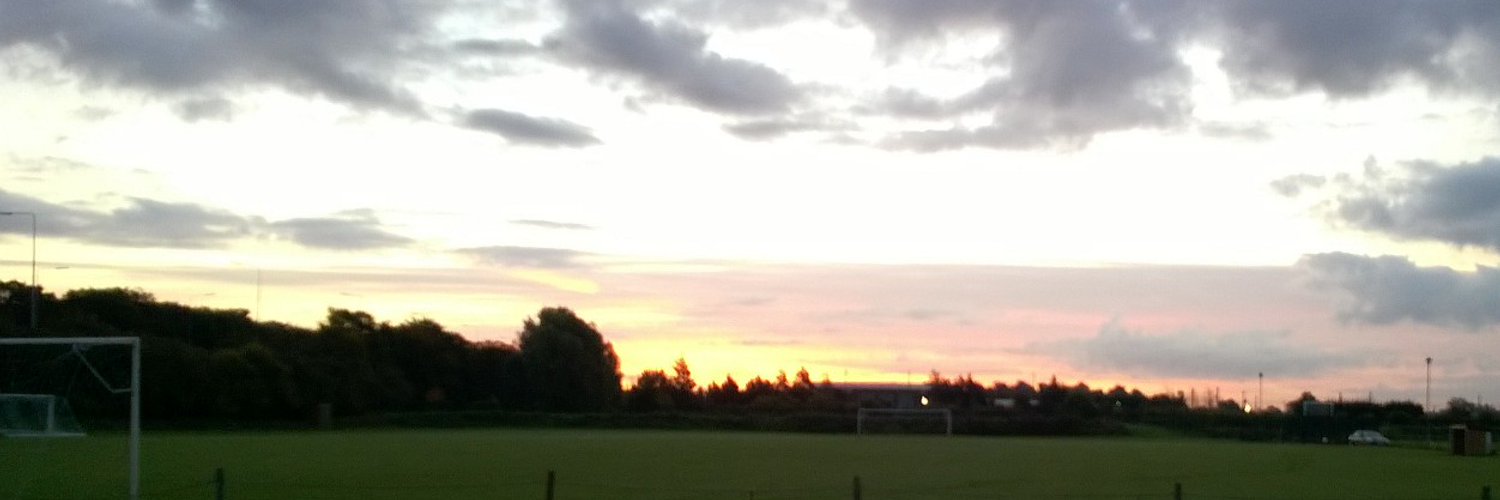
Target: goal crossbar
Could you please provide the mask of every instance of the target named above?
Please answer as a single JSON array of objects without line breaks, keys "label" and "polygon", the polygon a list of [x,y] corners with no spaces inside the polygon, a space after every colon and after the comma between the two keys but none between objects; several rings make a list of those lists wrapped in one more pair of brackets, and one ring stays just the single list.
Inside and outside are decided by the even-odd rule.
[{"label": "goal crossbar", "polygon": [[[71,345],[75,347],[82,345],[128,345],[131,349],[131,380],[128,388],[116,388],[105,383],[106,389],[113,393],[129,392],[131,396],[130,409],[129,458],[129,500],[139,500],[140,494],[139,474],[140,466],[140,387],[141,339],[137,337],[35,337],[33,338],[0,338],[0,346],[33,345]],[[98,372],[89,364],[89,368],[98,377]],[[100,376],[101,383],[106,382]]]},{"label": "goal crossbar", "polygon": [[951,436],[953,432],[952,410],[945,408],[858,408],[856,434],[865,434],[865,427],[864,423],[867,416],[875,415],[918,416],[926,415],[933,416],[941,416],[945,422],[945,434]]}]

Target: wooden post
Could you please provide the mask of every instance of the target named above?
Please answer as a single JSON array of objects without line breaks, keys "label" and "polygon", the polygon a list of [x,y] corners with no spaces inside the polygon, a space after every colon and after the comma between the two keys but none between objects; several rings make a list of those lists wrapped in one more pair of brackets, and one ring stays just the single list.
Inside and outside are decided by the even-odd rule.
[{"label": "wooden post", "polygon": [[862,490],[860,477],[856,475],[853,479],[853,500],[862,500]]},{"label": "wooden post", "polygon": [[226,479],[224,470],[222,467],[216,468],[213,482],[214,484],[215,500],[225,500]]},{"label": "wooden post", "polygon": [[1179,481],[1178,483],[1174,483],[1174,492],[1173,496],[1174,500],[1183,500],[1183,490],[1182,485]]},{"label": "wooden post", "polygon": [[549,470],[547,474],[545,497],[545,500],[554,500],[555,486],[555,471]]}]

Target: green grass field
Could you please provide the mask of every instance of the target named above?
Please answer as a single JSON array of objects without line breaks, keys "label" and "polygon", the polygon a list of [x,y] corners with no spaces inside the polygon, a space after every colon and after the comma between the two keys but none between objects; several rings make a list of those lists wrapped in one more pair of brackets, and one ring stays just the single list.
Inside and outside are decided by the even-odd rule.
[{"label": "green grass field", "polygon": [[[1008,438],[574,430],[393,430],[332,432],[151,433],[143,440],[143,499],[213,499],[210,481],[216,466],[226,469],[228,499],[542,499],[547,471],[555,470],[557,499],[852,499],[852,477],[860,475],[865,499],[1012,498],[1170,498],[1174,482],[1184,484],[1184,498],[1323,499],[1479,499],[1481,485],[1500,485],[1500,459],[1455,457],[1433,450],[1268,444],[1165,438]],[[0,499],[123,498],[125,483],[124,437],[111,435],[59,440],[0,439]]]}]

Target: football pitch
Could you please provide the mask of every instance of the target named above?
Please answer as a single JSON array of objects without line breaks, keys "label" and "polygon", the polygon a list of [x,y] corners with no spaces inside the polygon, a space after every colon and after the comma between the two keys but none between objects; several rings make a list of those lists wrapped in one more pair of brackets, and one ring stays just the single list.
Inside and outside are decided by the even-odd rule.
[{"label": "football pitch", "polygon": [[[1173,438],[1027,438],[825,435],[717,432],[492,429],[488,430],[371,430],[314,432],[148,433],[143,440],[142,499],[212,499],[215,468],[225,469],[225,499],[544,499],[549,471],[554,471],[556,499],[854,499],[854,478],[858,475],[863,499],[1030,498],[1173,499],[1174,484],[1182,484],[1184,499],[1479,499],[1482,485],[1500,485],[1500,459],[1455,457],[1435,450],[1251,443]],[[126,497],[125,437],[112,434],[70,439],[0,439],[0,499],[109,499]]]}]

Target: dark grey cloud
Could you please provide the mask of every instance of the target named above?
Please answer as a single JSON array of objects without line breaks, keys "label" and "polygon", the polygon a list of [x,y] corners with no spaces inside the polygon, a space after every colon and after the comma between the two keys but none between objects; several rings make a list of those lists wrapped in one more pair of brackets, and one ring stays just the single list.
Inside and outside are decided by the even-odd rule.
[{"label": "dark grey cloud", "polygon": [[851,128],[849,124],[835,123],[825,118],[813,116],[806,117],[781,117],[761,119],[750,119],[724,125],[723,127],[726,132],[745,140],[760,141],[776,139],[791,134],[805,132],[826,132]]},{"label": "dark grey cloud", "polygon": [[1299,174],[1282,178],[1271,182],[1270,187],[1279,194],[1286,197],[1296,197],[1302,194],[1306,190],[1316,189],[1322,187],[1327,181],[1326,177],[1309,174]]},{"label": "dark grey cloud", "polygon": [[[927,151],[972,147],[1029,148],[1041,146],[1078,147],[1097,134],[1118,130],[1175,127],[1188,122],[1191,111],[1188,71],[1178,53],[1193,46],[1217,49],[1232,84],[1245,96],[1319,92],[1338,98],[1361,98],[1408,81],[1436,91],[1492,96],[1500,90],[1500,16],[1500,3],[1471,1],[1429,3],[1395,0],[1306,2],[1298,0],[1114,0],[1095,2],[1059,2],[1043,0],[850,0],[849,12],[874,32],[888,58],[923,57],[934,47],[967,35],[999,35],[992,56],[973,63],[996,76],[957,96],[932,96],[913,88],[893,88],[864,105],[867,110],[903,118],[951,121],[894,135],[880,143],[887,147]],[[1265,130],[1258,126],[1225,128],[1204,123],[1198,131],[1210,136],[1252,140],[1265,139]],[[979,113],[992,117],[987,125],[959,125],[955,117]]]},{"label": "dark grey cloud", "polygon": [[1187,96],[1190,74],[1179,56],[1175,33],[1143,21],[1127,2],[1087,2],[942,0],[934,2],[907,2],[899,0],[854,0],[850,9],[886,39],[886,44],[899,47],[911,40],[945,35],[945,28],[987,29],[1003,36],[988,61],[976,61],[1001,74],[979,84],[967,93],[943,99],[911,89],[890,89],[873,108],[898,116],[918,118],[954,118],[975,113],[989,115],[992,123],[977,127],[955,125],[906,132],[883,142],[889,147],[927,151],[969,147],[1022,148],[1045,146],[1078,147],[1098,133],[1137,128],[1173,126],[1185,122],[1192,108]]},{"label": "dark grey cloud", "polygon": [[1021,350],[1026,353],[1044,355],[1065,361],[1076,368],[1112,372],[1131,376],[1234,379],[1248,379],[1261,372],[1293,377],[1320,375],[1365,365],[1380,354],[1360,349],[1321,349],[1296,340],[1287,332],[1256,332],[1212,333],[1187,331],[1158,335],[1129,330],[1113,322],[1102,327],[1094,337],[1031,343]]},{"label": "dark grey cloud", "polygon": [[179,102],[172,108],[178,117],[187,122],[195,122],[208,120],[217,121],[226,121],[232,118],[235,112],[235,104],[227,99],[214,97],[216,98],[201,98],[187,99]]},{"label": "dark grey cloud", "polygon": [[1492,94],[1500,90],[1500,71],[1492,61],[1500,60],[1500,3],[1486,1],[1416,2],[1397,0],[1332,0],[1309,2],[1293,0],[1224,0],[1206,3],[1212,8],[1212,23],[1204,37],[1215,40],[1224,53],[1221,63],[1240,87],[1256,92],[1277,94],[1317,90],[1336,97],[1362,97],[1410,79],[1439,90],[1472,89]]},{"label": "dark grey cloud", "polygon": [[1447,327],[1459,327],[1471,330],[1487,329],[1500,322],[1500,269],[1482,266],[1472,272],[1462,272],[1444,267],[1420,267],[1407,258],[1393,256],[1371,257],[1342,253],[1326,253],[1306,256],[1298,264],[1311,277],[1313,285],[1321,289],[1342,292],[1351,301],[1339,310],[1340,318],[1346,321],[1383,325],[1405,321]]},{"label": "dark grey cloud", "polygon": [[132,197],[128,206],[100,214],[78,229],[93,243],[137,247],[167,246],[193,248],[218,246],[231,240],[251,235],[255,221],[221,210],[190,203],[174,203]]},{"label": "dark grey cloud", "polygon": [[711,111],[740,115],[758,115],[784,112],[803,99],[803,90],[784,75],[765,65],[747,60],[724,57],[706,49],[707,34],[671,20],[648,21],[620,0],[562,0],[567,20],[564,27],[545,41],[545,47],[564,60],[586,67],[598,74],[620,77],[639,83],[649,91]]},{"label": "dark grey cloud", "polygon": [[[406,245],[412,240],[384,231],[372,212],[352,211],[330,218],[307,218],[268,222],[259,217],[243,216],[224,210],[192,203],[167,202],[143,198],[127,198],[123,207],[106,210],[75,208],[0,189],[0,211],[20,211],[36,213],[38,235],[65,238],[95,244],[128,247],[196,248],[220,247],[236,240],[267,235],[287,238],[300,245],[311,248],[354,250]],[[0,234],[30,234],[30,223],[0,225]]]},{"label": "dark grey cloud", "polygon": [[565,230],[590,230],[595,229],[591,226],[583,224],[532,219],[510,220],[509,222],[512,224],[550,229]]},{"label": "dark grey cloud", "polygon": [[291,0],[202,0],[160,1],[150,4],[77,0],[46,1],[4,0],[0,4],[0,49],[25,45],[55,56],[62,66],[90,82],[141,89],[149,92],[178,95],[236,89],[249,85],[272,86],[300,94],[315,95],[357,106],[413,113],[420,112],[420,104],[398,83],[405,47],[430,32],[432,20],[447,4],[415,0],[356,0],[332,2],[307,2]]},{"label": "dark grey cloud", "polygon": [[457,251],[486,264],[513,267],[552,269],[575,268],[583,265],[582,259],[592,255],[588,253],[569,249],[513,246],[491,246],[464,249]]},{"label": "dark grey cloud", "polygon": [[474,55],[495,56],[507,56],[533,54],[539,52],[541,48],[529,42],[523,40],[471,38],[453,42],[452,48],[461,53]]},{"label": "dark grey cloud", "polygon": [[1326,205],[1329,216],[1338,224],[1406,240],[1427,240],[1500,251],[1500,157],[1487,157],[1474,162],[1445,166],[1428,163],[1412,163],[1395,173],[1369,167],[1362,177],[1345,177],[1334,184],[1334,191]]},{"label": "dark grey cloud", "polygon": [[335,217],[311,218],[297,218],[278,221],[269,224],[269,230],[273,233],[309,248],[336,250],[360,250],[398,247],[412,243],[412,239],[397,235],[385,230],[373,212],[368,210],[356,210],[342,213]]},{"label": "dark grey cloud", "polygon": [[499,135],[511,143],[550,147],[579,147],[599,144],[600,142],[589,129],[581,125],[561,119],[532,116],[514,112],[496,109],[481,109],[468,112],[461,121],[464,127]]},{"label": "dark grey cloud", "polygon": [[[172,203],[140,198],[129,198],[124,207],[106,211],[95,211],[72,208],[0,189],[0,211],[22,211],[36,213],[37,231],[40,236],[71,238],[97,244],[133,247],[158,247],[199,248],[217,246],[234,239],[251,235],[255,221],[226,212],[190,203]],[[30,234],[30,225],[6,224],[0,232],[15,234]]]}]

